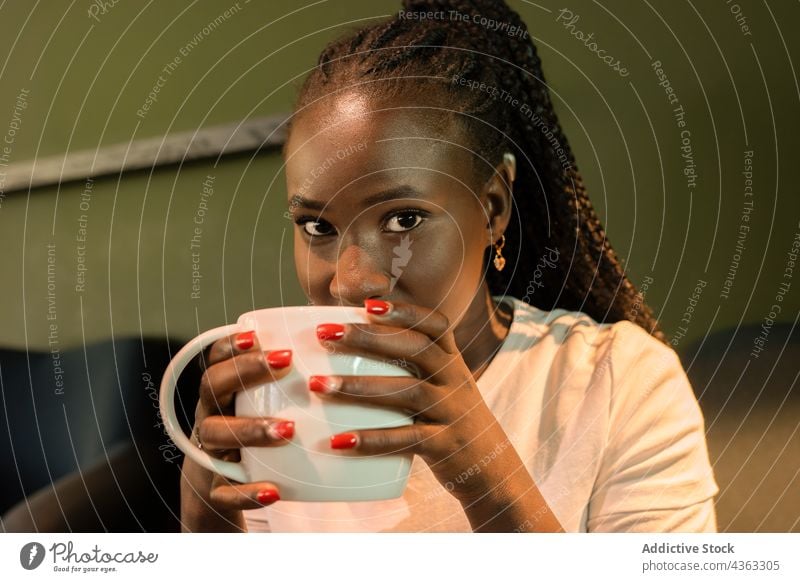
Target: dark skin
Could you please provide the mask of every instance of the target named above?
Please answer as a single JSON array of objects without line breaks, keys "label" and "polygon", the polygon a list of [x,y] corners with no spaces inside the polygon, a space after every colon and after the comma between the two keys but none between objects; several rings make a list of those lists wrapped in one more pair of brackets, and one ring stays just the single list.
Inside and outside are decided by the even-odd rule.
[{"label": "dark skin", "polygon": [[[423,457],[441,484],[460,502],[474,531],[563,531],[499,423],[480,395],[476,382],[507,336],[512,314],[494,303],[484,277],[483,254],[507,228],[511,212],[511,185],[516,170],[513,158],[497,165],[488,180],[476,180],[476,163],[486,163],[458,144],[468,143],[456,124],[443,124],[442,114],[406,108],[410,101],[372,103],[357,93],[334,95],[306,110],[294,123],[286,151],[289,206],[295,225],[295,263],[300,283],[312,304],[362,306],[367,298],[387,301],[389,310],[385,315],[369,314],[371,324],[348,324],[341,339],[321,341],[332,350],[388,359],[406,359],[416,377],[330,376],[332,388],[317,397],[388,406],[415,415],[415,424],[398,428],[355,431],[353,454],[371,455],[413,452]],[[268,366],[263,345],[237,349],[235,336],[214,343],[201,385],[197,419],[202,446],[223,458],[237,459],[240,446],[282,446],[288,442],[267,430],[282,419],[233,417],[233,398],[236,392],[287,375],[292,366],[277,370]],[[243,510],[264,506],[265,493],[278,490],[272,483],[233,483],[186,460],[183,467],[182,516],[186,531],[244,531]]]}]

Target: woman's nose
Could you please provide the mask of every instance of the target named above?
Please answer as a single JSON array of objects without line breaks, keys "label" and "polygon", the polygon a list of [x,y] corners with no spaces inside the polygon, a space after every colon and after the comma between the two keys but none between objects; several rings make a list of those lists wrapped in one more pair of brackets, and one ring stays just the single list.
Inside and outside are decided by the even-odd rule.
[{"label": "woman's nose", "polygon": [[330,293],[341,305],[358,306],[363,306],[364,300],[372,297],[389,295],[391,282],[389,275],[382,268],[380,262],[365,249],[356,245],[350,245],[339,256],[334,276],[330,284]]}]

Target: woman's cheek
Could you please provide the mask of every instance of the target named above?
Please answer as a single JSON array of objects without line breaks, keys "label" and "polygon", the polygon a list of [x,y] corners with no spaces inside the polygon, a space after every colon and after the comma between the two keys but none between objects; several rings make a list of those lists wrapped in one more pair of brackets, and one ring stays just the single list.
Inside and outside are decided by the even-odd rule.
[{"label": "woman's cheek", "polygon": [[[427,307],[445,312],[458,307],[469,293],[474,292],[471,288],[477,286],[479,281],[479,271],[477,279],[467,258],[463,256],[464,252],[463,246],[459,244],[436,244],[424,247],[418,245],[414,254],[399,279],[405,277],[404,286],[413,296],[419,298],[418,303]],[[413,260],[418,255],[418,261]]]},{"label": "woman's cheek", "polygon": [[298,280],[306,296],[315,303],[323,301],[325,297],[326,287],[323,280],[327,267],[327,263],[319,259],[311,250],[306,242],[302,237],[296,236],[295,239],[294,251],[295,269]]}]

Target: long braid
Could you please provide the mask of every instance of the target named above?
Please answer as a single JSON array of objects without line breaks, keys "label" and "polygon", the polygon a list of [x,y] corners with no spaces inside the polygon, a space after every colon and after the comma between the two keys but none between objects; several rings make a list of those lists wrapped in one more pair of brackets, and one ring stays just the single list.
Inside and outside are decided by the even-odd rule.
[{"label": "long braid", "polygon": [[[668,342],[654,315],[625,274],[587,194],[567,140],[558,121],[542,71],[540,58],[519,15],[499,0],[403,0],[405,12],[432,12],[460,15],[457,19],[414,19],[399,16],[355,32],[331,43],[321,54],[318,66],[304,83],[295,109],[299,110],[332,90],[368,80],[382,80],[364,89],[379,96],[426,90],[431,102],[435,96],[465,128],[477,155],[495,164],[477,169],[477,179],[488,180],[506,150],[517,156],[517,175],[514,185],[514,205],[503,251],[512,269],[488,270],[487,278],[492,295],[510,294],[547,311],[558,308],[583,311],[599,322],[634,321],[662,342]],[[455,79],[465,79],[504,91],[506,96],[518,100],[515,104],[457,83]],[[480,23],[481,17],[514,27],[516,34],[489,30]],[[556,268],[541,268],[540,256],[556,261]],[[495,249],[488,247],[485,259],[487,265]],[[556,259],[548,249],[557,250]]]}]

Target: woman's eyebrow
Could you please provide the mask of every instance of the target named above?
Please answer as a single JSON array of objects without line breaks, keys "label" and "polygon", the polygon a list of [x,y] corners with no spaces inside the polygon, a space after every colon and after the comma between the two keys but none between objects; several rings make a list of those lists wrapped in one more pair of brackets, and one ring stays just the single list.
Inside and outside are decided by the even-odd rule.
[{"label": "woman's eyebrow", "polygon": [[[360,200],[361,206],[367,207],[378,203],[400,198],[419,198],[423,197],[422,192],[410,185],[402,185],[372,194]],[[322,211],[331,203],[311,199],[295,194],[289,199],[289,207],[294,208],[300,207]]]},{"label": "woman's eyebrow", "polygon": [[366,197],[361,202],[362,206],[371,206],[378,203],[399,198],[422,198],[424,194],[412,186],[405,184],[379,192]]},{"label": "woman's eyebrow", "polygon": [[296,194],[291,196],[289,203],[289,207],[293,210],[297,208],[307,208],[315,210],[323,210],[327,203],[309,199]]}]

